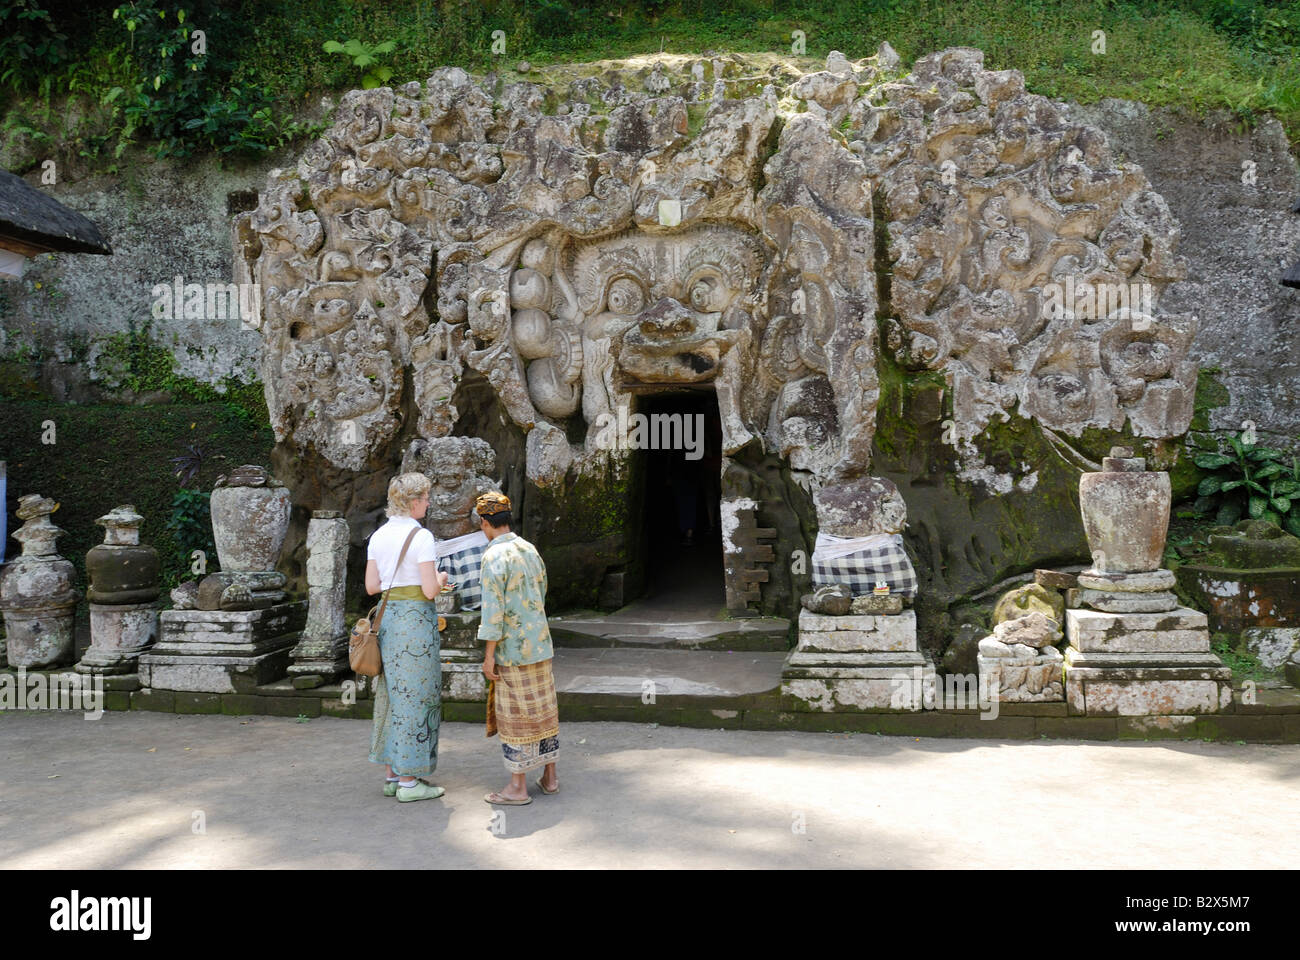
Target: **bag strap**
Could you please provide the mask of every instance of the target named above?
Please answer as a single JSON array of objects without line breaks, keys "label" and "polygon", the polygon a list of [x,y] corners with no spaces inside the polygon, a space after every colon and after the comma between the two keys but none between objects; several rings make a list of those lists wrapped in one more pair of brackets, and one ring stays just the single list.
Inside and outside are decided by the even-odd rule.
[{"label": "bag strap", "polygon": [[384,593],[378,608],[378,613],[373,621],[371,629],[377,636],[390,589],[410,545],[415,535],[420,531],[421,527],[417,524],[416,528],[411,531],[404,544],[395,567],[393,576],[390,580],[389,588],[385,589]]}]

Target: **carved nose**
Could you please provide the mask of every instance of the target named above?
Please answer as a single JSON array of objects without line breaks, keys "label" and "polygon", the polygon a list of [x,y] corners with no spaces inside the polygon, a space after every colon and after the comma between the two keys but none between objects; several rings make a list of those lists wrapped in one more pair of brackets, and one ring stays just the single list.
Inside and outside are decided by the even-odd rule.
[{"label": "carved nose", "polygon": [[696,331],[696,314],[676,299],[665,297],[648,310],[642,313],[639,323],[639,329],[643,335],[658,339],[668,339],[690,335]]}]

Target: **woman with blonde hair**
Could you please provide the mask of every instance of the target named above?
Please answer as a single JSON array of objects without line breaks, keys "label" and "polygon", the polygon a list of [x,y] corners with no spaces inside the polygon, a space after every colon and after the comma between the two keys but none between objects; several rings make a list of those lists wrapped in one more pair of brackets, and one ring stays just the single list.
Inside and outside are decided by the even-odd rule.
[{"label": "woman with blonde hair", "polygon": [[418,778],[432,774],[436,766],[441,704],[441,668],[438,617],[433,600],[448,582],[447,574],[435,570],[437,559],[434,536],[420,522],[428,509],[431,484],[427,476],[415,472],[398,475],[389,483],[387,521],[369,539],[365,579],[367,592],[372,595],[387,589],[387,601],[378,636],[384,672],[376,679],[370,762],[386,764],[385,796],[404,802],[441,797],[445,790]]}]

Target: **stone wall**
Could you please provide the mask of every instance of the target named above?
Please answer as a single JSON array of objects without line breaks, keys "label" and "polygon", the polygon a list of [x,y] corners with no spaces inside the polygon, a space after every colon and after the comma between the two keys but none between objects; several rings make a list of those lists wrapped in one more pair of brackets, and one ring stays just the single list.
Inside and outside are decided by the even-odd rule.
[{"label": "stone wall", "polygon": [[1188,260],[1188,277],[1167,290],[1161,301],[1165,308],[1196,313],[1200,322],[1190,355],[1202,365],[1220,367],[1218,378],[1229,394],[1228,404],[1210,413],[1210,428],[1240,432],[1244,421],[1254,421],[1262,441],[1295,448],[1300,436],[1300,291],[1279,284],[1283,271],[1300,258],[1300,214],[1289,213],[1300,197],[1300,171],[1281,125],[1269,118],[1247,131],[1230,116],[1219,115],[1201,121],[1128,101],[1109,99],[1095,105],[1071,107],[1071,116],[1105,131],[1113,147],[1141,165],[1156,190],[1163,196],[1183,228],[1179,253]]},{"label": "stone wall", "polygon": [[39,169],[26,180],[97,223],[114,250],[114,255],[46,254],[29,261],[23,279],[0,283],[0,356],[11,358],[41,356],[40,385],[52,399],[83,402],[98,395],[91,376],[108,340],[116,334],[148,331],[151,338],[175,354],[177,374],[216,385],[230,377],[246,383],[255,378],[259,336],[223,309],[202,317],[153,318],[155,284],[173,285],[178,275],[184,284],[228,284],[233,276],[229,224],[234,214],[256,203],[256,191],[265,175],[265,164],[223,165],[218,161],[208,159],[185,162],[133,162],[121,176],[93,176],[41,186]]}]

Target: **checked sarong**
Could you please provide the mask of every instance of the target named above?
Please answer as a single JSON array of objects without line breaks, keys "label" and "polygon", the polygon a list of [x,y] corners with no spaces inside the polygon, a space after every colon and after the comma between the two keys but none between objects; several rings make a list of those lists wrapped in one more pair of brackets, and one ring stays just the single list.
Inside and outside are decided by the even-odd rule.
[{"label": "checked sarong", "polygon": [[[891,594],[914,597],[919,586],[913,566],[905,551],[901,534],[882,534],[854,540],[819,534],[812,560],[812,581],[814,586],[846,584],[854,597],[871,594],[878,580],[889,584]],[[844,550],[856,544],[858,548],[848,554]]]},{"label": "checked sarong", "polygon": [[[488,545],[486,537],[478,532],[476,539],[481,537],[481,542],[472,543],[457,550],[454,548],[462,541],[469,540],[473,535],[452,540],[438,542],[437,547],[439,555],[438,569],[448,574],[454,588],[462,610],[478,610],[481,606],[481,571],[483,555]],[[444,545],[449,546],[456,551],[443,555]]]}]

